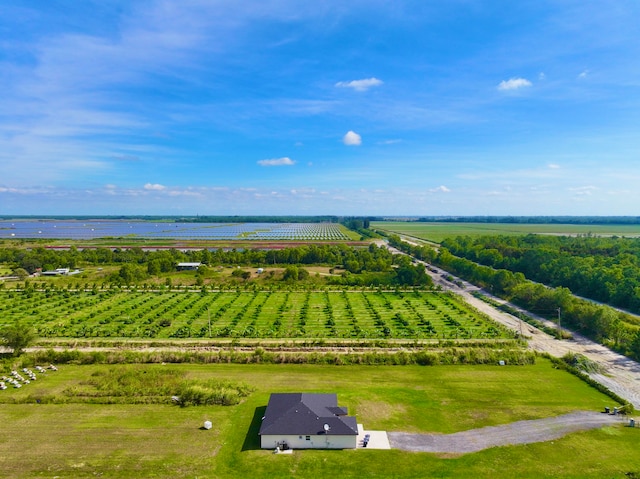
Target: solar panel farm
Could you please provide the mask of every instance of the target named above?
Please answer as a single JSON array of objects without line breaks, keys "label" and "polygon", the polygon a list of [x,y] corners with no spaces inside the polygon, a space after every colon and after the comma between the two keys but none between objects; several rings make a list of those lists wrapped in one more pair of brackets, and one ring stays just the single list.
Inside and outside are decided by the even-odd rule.
[{"label": "solar panel farm", "polygon": [[0,238],[11,239],[39,238],[56,239],[83,240],[105,238],[197,240],[204,239],[212,241],[249,240],[264,241],[342,241],[352,239],[344,228],[335,223],[178,223],[139,221],[114,221],[96,220],[90,221],[68,220],[14,220],[16,221],[0,220]]}]

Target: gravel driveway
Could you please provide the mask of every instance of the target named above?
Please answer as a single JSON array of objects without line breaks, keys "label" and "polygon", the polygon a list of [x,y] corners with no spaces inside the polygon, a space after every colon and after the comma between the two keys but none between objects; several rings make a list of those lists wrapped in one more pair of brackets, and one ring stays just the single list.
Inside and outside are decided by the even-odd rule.
[{"label": "gravel driveway", "polygon": [[520,421],[505,425],[487,427],[450,434],[415,434],[399,432],[387,432],[391,448],[409,451],[441,453],[470,453],[497,446],[543,442],[559,438],[573,432],[598,428],[608,425],[619,424],[628,421],[624,416],[615,416],[603,413],[582,411],[545,419]]}]

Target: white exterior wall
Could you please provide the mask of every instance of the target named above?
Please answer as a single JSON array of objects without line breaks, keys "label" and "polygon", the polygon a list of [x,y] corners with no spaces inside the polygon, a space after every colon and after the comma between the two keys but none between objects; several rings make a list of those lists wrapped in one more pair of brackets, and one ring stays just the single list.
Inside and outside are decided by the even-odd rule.
[{"label": "white exterior wall", "polygon": [[345,449],[356,448],[357,444],[357,435],[344,436],[340,435],[310,435],[310,440],[306,440],[307,436],[289,435],[278,436],[272,435],[261,435],[261,448],[266,449],[275,449],[278,443],[286,442],[290,449]]}]

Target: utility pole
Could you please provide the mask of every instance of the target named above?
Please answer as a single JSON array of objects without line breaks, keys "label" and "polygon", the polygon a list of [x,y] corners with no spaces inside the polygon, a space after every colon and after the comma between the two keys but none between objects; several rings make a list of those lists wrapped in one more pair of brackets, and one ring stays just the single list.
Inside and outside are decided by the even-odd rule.
[{"label": "utility pole", "polygon": [[559,307],[557,308],[558,318],[558,329],[560,334],[560,338],[558,339],[562,339],[562,335],[561,320],[561,308]]},{"label": "utility pole", "polygon": [[208,309],[207,307],[208,316],[208,320],[209,338],[213,337],[212,336],[211,329],[210,310],[209,307]]},{"label": "utility pole", "polygon": [[523,336],[523,319],[521,318],[519,318],[520,334],[520,338],[524,337]]}]

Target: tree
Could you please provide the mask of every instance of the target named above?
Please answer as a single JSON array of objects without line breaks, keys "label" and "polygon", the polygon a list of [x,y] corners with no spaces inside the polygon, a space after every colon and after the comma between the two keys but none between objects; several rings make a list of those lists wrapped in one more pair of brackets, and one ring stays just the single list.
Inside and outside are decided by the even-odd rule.
[{"label": "tree", "polygon": [[249,271],[244,270],[240,269],[234,269],[231,276],[240,278],[246,281],[251,278],[251,272]]},{"label": "tree", "polygon": [[637,331],[634,337],[631,342],[629,349],[629,354],[637,360],[640,360],[640,331]]},{"label": "tree", "polygon": [[293,265],[288,265],[285,269],[283,275],[283,280],[286,281],[294,282],[298,280],[298,278],[299,272],[297,267]]},{"label": "tree", "polygon": [[30,327],[19,322],[19,321],[11,325],[5,327],[0,332],[0,339],[3,344],[12,350],[14,356],[20,356],[29,345],[36,339],[36,335]]},{"label": "tree", "polygon": [[12,271],[12,273],[13,275],[18,277],[19,280],[24,280],[27,276],[28,278],[29,274],[28,271],[23,268],[17,268]]},{"label": "tree", "polygon": [[136,265],[127,263],[122,266],[121,267],[116,277],[121,282],[128,285],[136,281],[142,280],[146,277],[145,273],[141,268],[141,267]]}]

